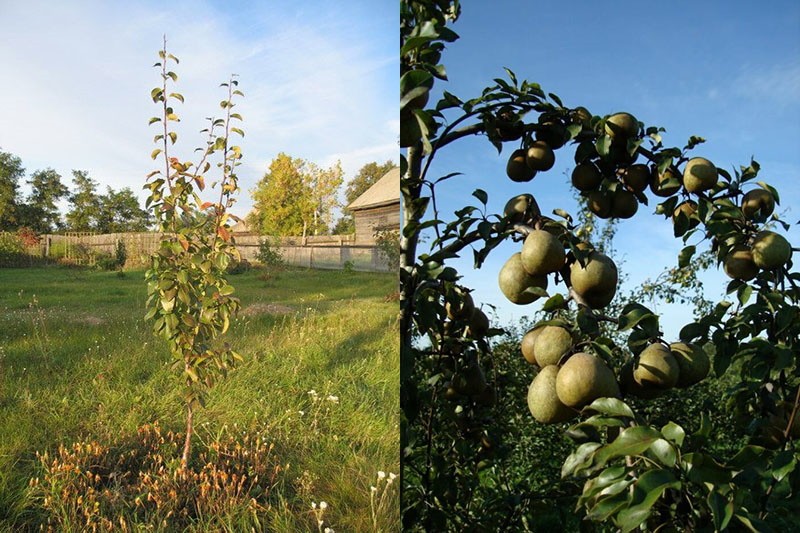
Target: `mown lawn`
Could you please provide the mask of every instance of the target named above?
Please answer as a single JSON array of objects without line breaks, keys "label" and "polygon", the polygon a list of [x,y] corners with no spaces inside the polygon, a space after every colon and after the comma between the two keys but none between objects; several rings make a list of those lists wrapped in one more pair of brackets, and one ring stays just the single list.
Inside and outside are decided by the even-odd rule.
[{"label": "mown lawn", "polygon": [[[399,530],[396,484],[389,487],[387,510],[373,511],[370,487],[377,484],[377,471],[399,472],[399,362],[397,302],[386,298],[396,290],[396,277],[386,274],[288,269],[279,271],[254,270],[231,278],[244,308],[227,337],[246,360],[211,392],[206,408],[197,415],[198,449],[218,439],[248,432],[274,444],[273,458],[281,467],[279,477],[268,499],[263,528],[270,531],[317,531],[317,518],[312,511],[312,502],[326,501],[325,526],[344,531]],[[110,444],[144,425],[157,422],[165,430],[183,430],[183,412],[176,373],[170,370],[170,359],[164,341],[153,336],[149,325],[143,321],[146,288],[142,272],[115,273],[59,268],[0,269],[0,530],[32,530],[49,518],[40,498],[28,487],[30,479],[44,475],[36,452],[54,453],[59,444],[93,440]]]}]

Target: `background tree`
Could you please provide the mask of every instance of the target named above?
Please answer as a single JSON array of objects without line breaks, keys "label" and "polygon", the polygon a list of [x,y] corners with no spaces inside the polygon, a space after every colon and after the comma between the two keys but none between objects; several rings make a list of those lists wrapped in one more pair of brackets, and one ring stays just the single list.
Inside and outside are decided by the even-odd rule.
[{"label": "background tree", "polygon": [[355,226],[353,217],[346,207],[354,201],[389,171],[397,166],[392,160],[388,160],[382,164],[373,161],[368,163],[361,167],[356,175],[348,183],[345,190],[345,198],[343,214],[337,221],[337,223],[333,230],[334,234],[347,234],[355,232]]},{"label": "background tree", "polygon": [[0,151],[0,231],[7,231],[16,229],[18,226],[17,214],[19,189],[19,182],[24,175],[24,169],[20,158],[10,153]]},{"label": "background tree", "polygon": [[66,215],[66,226],[71,231],[96,231],[101,213],[101,199],[97,192],[98,183],[90,177],[86,171],[72,170],[74,187],[72,194],[69,197],[70,208]]},{"label": "background tree", "polygon": [[36,171],[27,181],[31,189],[25,203],[20,206],[20,225],[30,228],[39,233],[49,233],[63,228],[63,224],[57,203],[69,194],[69,190],[61,181],[62,176],[52,169],[48,169]]},{"label": "background tree", "polygon": [[146,231],[150,226],[152,218],[149,212],[142,209],[139,204],[138,200],[131,189],[126,187],[117,192],[108,186],[106,194],[100,197],[100,208],[97,222],[96,231],[103,233],[132,232]]},{"label": "background tree", "polygon": [[254,202],[254,209],[249,218],[251,224],[260,234],[278,236],[295,236],[327,232],[331,220],[331,212],[336,205],[335,194],[342,182],[342,172],[339,163],[330,168],[325,169],[300,158],[293,158],[287,154],[281,152],[271,163],[268,171],[251,192]]}]

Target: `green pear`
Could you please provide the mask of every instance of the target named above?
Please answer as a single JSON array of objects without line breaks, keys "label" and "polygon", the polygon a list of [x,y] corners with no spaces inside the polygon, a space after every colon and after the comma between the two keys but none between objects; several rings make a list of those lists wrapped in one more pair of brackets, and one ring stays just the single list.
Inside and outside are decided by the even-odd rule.
[{"label": "green pear", "polygon": [[620,174],[623,183],[627,189],[633,192],[643,192],[647,187],[652,177],[651,169],[646,164],[634,164],[622,170]]},{"label": "green pear", "polygon": [[759,271],[759,267],[755,264],[751,250],[747,246],[739,245],[732,248],[724,259],[723,266],[724,271],[730,278],[745,281],[749,281],[755,278]]},{"label": "green pear", "polygon": [[557,365],[562,357],[570,350],[573,344],[572,334],[565,328],[558,326],[544,326],[536,338],[534,345],[534,351],[536,355],[536,360],[539,366],[543,367],[551,365]]},{"label": "green pear", "polygon": [[615,139],[629,139],[637,136],[639,132],[639,125],[637,119],[632,115],[625,112],[621,112],[609,116],[605,124],[605,130],[606,134]]},{"label": "green pear", "polygon": [[597,189],[600,185],[603,178],[599,169],[592,162],[584,162],[577,165],[573,170],[571,176],[571,181],[573,186],[580,191],[585,192],[591,191]]},{"label": "green pear", "polygon": [[510,257],[501,269],[498,276],[498,280],[500,288],[503,293],[511,302],[522,305],[531,303],[541,297],[530,289],[536,287],[543,289],[547,288],[547,276],[533,276],[527,273],[522,264],[521,257],[521,253],[517,252]]},{"label": "green pear", "polygon": [[523,267],[529,275],[540,276],[555,272],[562,268],[564,264],[566,256],[562,243],[551,233],[544,230],[533,230],[525,239],[521,252],[521,259]]},{"label": "green pear", "polygon": [[638,209],[639,204],[636,196],[632,193],[621,188],[617,188],[611,196],[611,217],[616,218],[628,219],[634,216]]},{"label": "green pear", "polygon": [[538,422],[547,424],[566,421],[577,416],[577,412],[563,404],[559,399],[556,390],[556,382],[559,371],[558,366],[551,365],[541,369],[529,386],[527,396],[527,401],[530,412]]},{"label": "green pear", "polygon": [[607,306],[612,301],[615,294],[618,280],[618,272],[615,264],[608,256],[593,250],[586,259],[585,266],[581,265],[579,261],[574,261],[570,268],[570,282],[574,291],[579,295],[590,308],[597,309]]},{"label": "green pear", "polygon": [[526,151],[522,149],[518,149],[513,152],[509,158],[506,169],[507,175],[512,181],[519,182],[527,182],[533,179],[536,175],[536,171],[531,169],[526,163]]},{"label": "green pear", "polygon": [[746,193],[743,197],[741,207],[743,214],[747,219],[752,220],[757,217],[765,219],[773,213],[775,206],[775,200],[772,194],[768,191],[764,189],[754,189]]},{"label": "green pear", "polygon": [[533,142],[526,152],[526,162],[529,168],[535,171],[547,171],[553,167],[555,160],[555,155],[553,150],[546,142],[539,140]]},{"label": "green pear", "polygon": [[684,167],[683,178],[684,187],[687,191],[695,193],[705,191],[711,189],[716,185],[718,178],[718,171],[715,165],[707,159],[700,157],[696,157],[689,160]]},{"label": "green pear", "polygon": [[648,346],[639,354],[639,358],[633,373],[635,381],[644,388],[653,388],[668,389],[672,388],[677,384],[679,376],[680,368],[677,361],[671,352],[669,348],[659,343],[655,343]]},{"label": "green pear", "polygon": [[680,388],[686,388],[699,382],[707,376],[710,370],[710,361],[707,354],[701,347],[690,343],[677,342],[670,344],[670,349],[678,364],[680,369],[679,376],[676,386]]},{"label": "green pear", "polygon": [[670,166],[662,173],[656,173],[652,178],[650,185],[651,192],[657,196],[663,197],[667,197],[671,196],[680,190],[681,186],[680,179]]},{"label": "green pear", "polygon": [[522,222],[533,217],[540,216],[540,210],[533,195],[526,193],[509,199],[504,208],[504,216],[514,222]]},{"label": "green pear", "polygon": [[529,364],[540,366],[536,358],[535,351],[535,342],[541,332],[545,328],[540,326],[541,327],[534,328],[528,331],[522,338],[520,348],[522,355]]},{"label": "green pear", "polygon": [[560,401],[567,406],[579,409],[589,404],[597,398],[606,397],[620,397],[619,386],[611,369],[599,358],[584,352],[580,352],[571,356],[562,366],[558,373],[556,380],[556,392]]},{"label": "green pear", "polygon": [[765,230],[760,232],[755,236],[751,249],[754,263],[760,268],[767,270],[775,269],[784,265],[788,262],[792,255],[792,251],[790,243],[782,236],[772,231]]}]

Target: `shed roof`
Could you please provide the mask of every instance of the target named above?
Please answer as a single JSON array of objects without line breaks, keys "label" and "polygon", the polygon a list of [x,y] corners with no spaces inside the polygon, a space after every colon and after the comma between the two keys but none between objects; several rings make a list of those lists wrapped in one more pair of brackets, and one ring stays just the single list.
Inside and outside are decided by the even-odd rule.
[{"label": "shed roof", "polygon": [[357,210],[399,203],[400,197],[400,170],[398,166],[388,171],[388,172],[348,206],[349,210]]}]

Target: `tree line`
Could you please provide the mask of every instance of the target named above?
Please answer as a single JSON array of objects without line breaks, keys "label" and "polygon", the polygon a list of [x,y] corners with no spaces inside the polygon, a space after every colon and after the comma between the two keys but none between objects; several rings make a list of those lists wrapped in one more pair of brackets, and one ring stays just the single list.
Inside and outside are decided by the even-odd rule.
[{"label": "tree line", "polygon": [[[147,231],[153,227],[152,215],[141,207],[132,189],[128,187],[117,190],[107,186],[105,194],[99,192],[99,183],[82,170],[72,170],[72,188],[65,185],[63,176],[51,168],[35,171],[27,176],[21,159],[13,154],[0,150],[0,231],[15,231],[21,228],[28,228],[40,234],[64,231],[78,231],[106,233]],[[366,163],[345,186],[343,172],[339,161],[327,169],[307,160],[280,153],[273,159],[267,171],[251,191],[255,206],[247,218],[252,230],[264,235],[289,236],[353,233],[355,229],[353,217],[345,208],[396,165],[393,161]],[[68,203],[68,210],[62,215],[58,204],[64,200]],[[29,192],[23,195],[22,184],[28,184]],[[339,194],[343,187],[344,202],[339,202]],[[337,209],[341,210],[335,221]]]},{"label": "tree line", "polygon": [[[98,182],[91,178],[86,170],[72,170],[72,189],[64,184],[62,176],[52,168],[34,171],[27,178],[21,159],[11,153],[0,151],[0,231],[14,231],[27,228],[41,234],[62,231],[80,231],[104,233],[146,231],[151,225],[151,216],[140,207],[138,200],[131,189],[127,187],[117,190],[107,187],[105,194],[98,192]],[[63,200],[67,200],[69,208],[62,218],[58,203]],[[24,196],[21,188],[23,180],[31,190]]]}]

